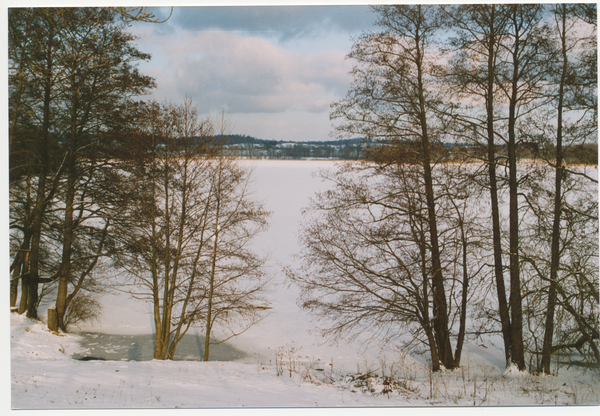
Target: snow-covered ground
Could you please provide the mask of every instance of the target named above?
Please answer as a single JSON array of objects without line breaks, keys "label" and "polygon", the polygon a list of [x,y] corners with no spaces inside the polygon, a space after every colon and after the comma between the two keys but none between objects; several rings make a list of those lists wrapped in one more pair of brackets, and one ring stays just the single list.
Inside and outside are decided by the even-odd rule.
[{"label": "snow-covered ground", "polygon": [[[11,313],[11,405],[13,409],[109,409],[262,408],[365,407],[432,406],[597,405],[599,395],[597,374],[562,370],[558,377],[537,377],[516,372],[503,372],[483,360],[472,359],[478,354],[466,354],[464,366],[454,372],[431,374],[423,367],[409,360],[387,364],[384,373],[395,380],[387,383],[381,376],[382,363],[367,363],[350,375],[331,370],[327,363],[306,359],[301,355],[291,357],[283,353],[280,362],[244,362],[134,361],[76,361],[69,356],[80,351],[77,335],[56,336],[48,331],[45,325]],[[590,414],[594,408],[588,407],[576,411]],[[524,410],[512,407],[511,411]]]},{"label": "snow-covered ground", "polygon": [[[5,369],[10,365],[11,378],[5,377],[4,392],[11,391],[4,402],[14,409],[90,409],[259,408],[370,407],[413,406],[428,408],[432,406],[593,405],[576,410],[588,414],[597,413],[600,396],[600,380],[598,372],[562,367],[557,377],[539,377],[503,370],[503,351],[492,343],[484,345],[472,343],[465,346],[461,368],[453,372],[432,375],[421,357],[407,357],[392,351],[381,352],[376,348],[367,349],[359,342],[328,345],[313,331],[309,316],[296,305],[298,289],[287,286],[280,265],[294,265],[291,255],[298,252],[296,232],[301,209],[307,205],[309,197],[328,186],[310,175],[316,170],[335,166],[331,161],[243,161],[254,169],[255,198],[264,202],[268,210],[273,212],[270,229],[255,241],[255,250],[271,255],[268,264],[274,285],[269,297],[273,308],[270,315],[259,324],[232,341],[232,346],[246,353],[245,358],[235,361],[214,361],[207,363],[195,361],[78,361],[71,357],[90,355],[90,342],[84,343],[83,335],[52,335],[43,325],[14,314],[10,315],[10,358],[5,360]],[[80,331],[139,336],[151,333],[152,326],[149,306],[122,294],[110,294],[102,298],[103,314],[98,322],[82,325]],[[487,411],[505,412],[507,409],[487,408]],[[511,408],[510,412],[528,409]]]}]

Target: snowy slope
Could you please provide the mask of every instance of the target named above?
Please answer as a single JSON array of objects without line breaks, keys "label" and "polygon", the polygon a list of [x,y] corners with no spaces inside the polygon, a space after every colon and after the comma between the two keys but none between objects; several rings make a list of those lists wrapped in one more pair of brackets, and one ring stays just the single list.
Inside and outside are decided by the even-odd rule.
[{"label": "snowy slope", "polygon": [[[289,375],[285,364],[283,373],[277,372],[277,365],[267,363],[159,361],[76,361],[69,356],[78,350],[79,337],[72,335],[58,336],[49,332],[43,324],[11,313],[11,408],[16,409],[133,409],[156,408],[166,409],[191,408],[310,408],[317,407],[466,406],[598,404],[598,374],[577,375],[565,370],[560,377],[537,377],[512,372],[498,373],[492,367],[471,362],[468,353],[463,368],[450,373],[431,375],[421,368],[408,365],[391,372],[397,382],[388,394],[382,393],[383,384],[380,378],[373,376],[361,383],[358,374],[342,376],[328,371],[318,372],[318,366],[297,362],[295,371]],[[579,413],[592,414],[597,408],[578,408]]]},{"label": "snowy slope", "polygon": [[234,407],[282,406],[286,407],[376,405],[378,399],[359,397],[355,394],[329,386],[322,387],[289,378],[279,377],[272,371],[257,364],[248,364],[232,362],[179,362],[149,361],[145,362],[119,361],[77,361],[70,358],[69,353],[76,351],[77,337],[70,335],[58,337],[45,330],[42,325],[13,314],[11,318],[12,374],[12,406],[17,409],[40,408],[44,409],[79,408],[188,408],[209,407],[213,408]]}]

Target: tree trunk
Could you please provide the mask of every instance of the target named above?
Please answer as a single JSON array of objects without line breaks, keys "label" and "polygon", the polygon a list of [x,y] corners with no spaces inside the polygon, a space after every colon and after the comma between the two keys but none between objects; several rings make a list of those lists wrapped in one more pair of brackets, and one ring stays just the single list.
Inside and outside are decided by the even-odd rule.
[{"label": "tree trunk", "polygon": [[424,327],[430,349],[432,370],[434,372],[440,371],[440,361],[437,348],[437,344],[432,330],[430,325],[426,324]]},{"label": "tree trunk", "polygon": [[[440,371],[440,361],[435,337],[433,332],[431,319],[429,313],[430,303],[428,286],[429,284],[429,279],[427,261],[427,256],[426,237],[423,229],[412,226],[411,228],[414,238],[418,243],[420,257],[420,261],[422,281],[422,287],[423,295],[420,301],[422,312],[422,327],[426,335],[430,351],[431,359],[432,371]],[[411,205],[409,210],[412,214],[415,210],[414,207]],[[414,223],[412,219],[410,223]]]},{"label": "tree trunk", "polygon": [[30,275],[28,289],[27,317],[33,319],[37,319],[38,294],[39,278],[39,269],[41,234],[41,230],[46,203],[45,199],[46,183],[49,167],[49,145],[50,123],[50,105],[52,97],[53,55],[52,42],[53,44],[53,29],[52,24],[49,24],[49,32],[45,66],[43,70],[44,100],[43,98],[43,120],[41,136],[36,164],[38,177],[38,182],[36,199],[33,212],[32,225],[32,238],[30,256]]},{"label": "tree trunk", "polygon": [[[510,270],[510,294],[511,330],[511,355],[512,363],[516,364],[519,370],[525,370],[525,362],[523,345],[522,314],[522,299],[520,281],[519,236],[519,225],[518,192],[516,146],[516,111],[518,96],[519,62],[520,44],[519,33],[516,33],[513,54],[512,92],[509,103],[508,136],[509,192],[509,248]],[[515,27],[517,27],[516,14],[519,12],[515,10],[513,16]]]},{"label": "tree trunk", "polygon": [[[47,169],[47,160],[41,159],[41,166],[38,181],[37,195],[36,202],[34,209],[32,225],[32,239],[30,255],[30,271],[28,281],[28,290],[27,317],[33,319],[37,319],[38,290],[39,280],[39,266],[42,220],[44,209],[44,205]],[[47,131],[42,140],[42,154],[47,156]]]},{"label": "tree trunk", "polygon": [[460,214],[457,212],[460,222],[462,249],[462,266],[463,272],[462,291],[460,312],[459,325],[459,329],[454,358],[454,367],[457,368],[460,366],[462,350],[463,347],[466,329],[466,315],[468,299],[468,288],[469,280],[468,276],[467,253],[467,239],[464,227],[464,223],[462,218],[460,218]]},{"label": "tree trunk", "polygon": [[22,272],[24,253],[21,251],[17,253],[16,258],[15,266],[13,272],[10,283],[10,308],[16,307],[18,296],[18,288]]},{"label": "tree trunk", "polygon": [[212,312],[215,283],[216,263],[218,247],[220,206],[221,188],[221,184],[222,160],[219,160],[219,168],[216,192],[216,199],[215,226],[214,244],[213,248],[209,287],[208,306],[206,322],[205,341],[205,345],[203,361],[209,361],[210,338],[213,322]]},{"label": "tree trunk", "polygon": [[169,346],[171,339],[171,317],[173,306],[172,294],[175,289],[173,279],[175,275],[171,269],[172,265],[171,252],[171,222],[170,173],[170,169],[168,157],[162,159],[166,166],[164,168],[164,178],[163,186],[165,193],[164,208],[166,249],[164,255],[164,281],[162,326],[161,330],[162,334],[161,347],[160,353],[161,359],[168,359]]},{"label": "tree trunk", "polygon": [[68,177],[67,180],[67,188],[65,204],[65,211],[63,225],[63,241],[61,265],[59,270],[58,277],[59,283],[56,304],[56,310],[58,321],[58,325],[64,332],[65,328],[64,319],[67,307],[68,291],[69,281],[71,277],[71,258],[73,239],[73,222],[76,172],[75,165],[74,144],[69,151],[67,166]]},{"label": "tree trunk", "polygon": [[164,359],[160,355],[163,341],[161,316],[160,311],[159,281],[158,270],[158,231],[156,225],[157,216],[155,203],[157,198],[156,193],[156,152],[155,133],[152,134],[151,174],[150,184],[151,190],[151,197],[150,201],[151,207],[151,252],[151,269],[153,284],[153,289],[152,293],[153,299],[153,312],[155,329],[154,350],[154,359]]},{"label": "tree trunk", "polygon": [[552,352],[552,344],[554,328],[554,319],[557,297],[557,285],[558,271],[560,260],[560,226],[562,206],[562,177],[563,173],[562,124],[564,93],[564,89],[568,66],[566,38],[566,7],[563,3],[561,7],[561,20],[562,26],[560,35],[562,42],[562,53],[563,63],[559,88],[557,124],[556,152],[554,208],[551,247],[551,257],[550,280],[546,317],[544,331],[544,338],[542,350],[541,370],[546,374],[550,374],[550,368]]},{"label": "tree trunk", "polygon": [[419,35],[415,39],[416,46],[416,55],[419,109],[419,118],[421,130],[421,142],[423,153],[422,162],[424,178],[431,246],[432,278],[434,312],[433,323],[440,360],[448,370],[453,368],[453,359],[448,327],[447,305],[446,301],[443,275],[441,266],[435,205],[435,200],[431,167],[430,145],[426,115],[425,95],[423,83],[422,54]]},{"label": "tree trunk", "polygon": [[[23,307],[25,308],[27,304],[27,295],[24,294],[28,291],[28,287],[23,286],[22,280],[22,276],[29,272],[29,256],[31,240],[31,213],[31,175],[28,174],[27,178],[25,214],[23,224],[25,230],[22,243],[11,267],[13,271],[13,277],[11,281],[11,291],[10,306],[15,307],[17,302],[19,281],[22,283],[21,288],[22,297],[21,301],[24,305]],[[23,313],[26,309],[22,309],[19,313]]]},{"label": "tree trunk", "polygon": [[18,309],[18,313],[21,314],[25,313],[27,310],[29,299],[29,273],[22,275],[21,280],[21,295]]},{"label": "tree trunk", "polygon": [[496,6],[490,4],[490,36],[487,44],[488,56],[486,103],[487,133],[487,156],[488,172],[490,183],[491,212],[492,216],[492,229],[494,264],[494,273],[496,284],[499,311],[505,351],[505,356],[507,367],[510,363],[511,358],[511,335],[509,311],[506,296],[502,260],[502,248],[498,194],[496,172],[496,163],[494,129],[494,88],[496,68],[495,58],[496,50],[495,52],[496,39],[495,34],[497,29],[494,27]]},{"label": "tree trunk", "polygon": [[57,309],[54,307],[52,307],[48,309],[48,320],[47,324],[50,331],[57,332],[59,328],[58,321]]}]

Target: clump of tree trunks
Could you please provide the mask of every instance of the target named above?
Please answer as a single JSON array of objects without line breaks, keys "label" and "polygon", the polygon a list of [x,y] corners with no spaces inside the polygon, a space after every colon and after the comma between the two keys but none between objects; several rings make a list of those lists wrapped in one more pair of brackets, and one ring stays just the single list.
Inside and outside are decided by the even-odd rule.
[{"label": "clump of tree trunks", "polygon": [[[91,295],[99,291],[101,286],[91,272],[110,249],[110,219],[114,213],[111,203],[113,168],[109,159],[114,156],[111,139],[120,129],[115,116],[135,96],[147,93],[154,85],[153,80],[137,71],[134,63],[150,58],[130,44],[136,39],[126,32],[115,11],[91,8],[10,9],[9,26],[9,55],[14,71],[9,80],[10,134],[9,138],[10,154],[11,243],[14,255],[11,265],[11,306],[16,306],[19,281],[21,285],[19,312],[36,319],[40,298],[40,284],[44,287],[41,294],[48,297],[48,286],[55,286],[57,320],[59,329],[66,330],[69,324],[93,311],[97,303]],[[85,298],[89,300],[87,308],[80,301]],[[72,314],[76,309],[80,312],[79,318]]]},{"label": "clump of tree trunks", "polygon": [[[212,332],[217,327],[222,341],[241,332],[258,320],[268,305],[261,296],[266,284],[261,267],[265,260],[246,249],[253,236],[266,228],[268,213],[248,197],[247,186],[250,173],[224,153],[222,144],[205,140],[216,128],[210,120],[200,120],[190,99],[179,105],[146,103],[133,98],[147,93],[155,86],[153,79],[138,72],[136,63],[151,58],[131,45],[135,38],[126,31],[126,21],[159,22],[146,8],[26,8],[9,10],[9,58],[13,69],[9,81],[10,153],[11,307],[36,320],[41,299],[56,299],[49,309],[50,330],[65,331],[79,322],[96,318],[100,312],[98,296],[111,286],[107,274],[116,265],[129,271],[131,292],[155,303],[156,359],[174,358],[177,343],[193,325],[203,327],[206,337],[204,360],[208,360],[210,342],[216,342]],[[221,138],[230,133],[225,115],[220,119]]]},{"label": "clump of tree trunks", "polygon": [[[575,350],[586,360],[600,364],[598,313],[598,233],[597,166],[584,166],[594,159],[580,150],[597,148],[597,84],[596,5],[547,5],[374,6],[380,29],[361,35],[348,57],[354,61],[352,86],[346,97],[333,104],[331,115],[339,138],[362,136],[380,143],[370,148],[365,162],[347,164],[337,172],[321,172],[323,178],[332,182],[332,190],[319,194],[308,208],[301,236],[303,269],[288,271],[288,276],[302,288],[302,305],[318,317],[324,334],[334,338],[356,336],[365,329],[376,333],[382,341],[401,343],[406,349],[427,349],[434,370],[458,367],[465,337],[502,334],[507,366],[550,374],[553,355]],[[450,150],[443,143],[461,143]]]},{"label": "clump of tree trunks", "polygon": [[252,201],[248,194],[249,171],[227,156],[222,145],[227,133],[228,120],[224,113],[220,120],[221,137],[216,144],[207,139],[214,132],[210,120],[200,120],[190,99],[179,105],[151,103],[143,110],[134,139],[130,140],[124,152],[127,156],[119,166],[123,173],[120,205],[124,212],[115,226],[119,250],[115,257],[117,266],[126,270],[135,277],[130,290],[136,298],[150,301],[153,307],[155,342],[154,359],[173,359],[178,343],[191,327],[199,326],[205,329],[204,361],[208,360],[213,327],[222,325],[226,336],[219,338],[222,342],[242,332],[261,318],[261,313],[269,308],[262,296],[267,283],[262,268],[264,259],[249,251],[247,245],[255,235],[266,228],[269,214],[261,205]]}]

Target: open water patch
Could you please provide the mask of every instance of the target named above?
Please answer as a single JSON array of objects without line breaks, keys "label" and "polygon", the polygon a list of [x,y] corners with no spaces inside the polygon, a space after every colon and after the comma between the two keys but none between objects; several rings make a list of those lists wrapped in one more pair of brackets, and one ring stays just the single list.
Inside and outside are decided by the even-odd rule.
[{"label": "open water patch", "polygon": [[[131,335],[109,334],[94,332],[81,332],[77,334],[81,337],[80,345],[81,349],[80,353],[73,354],[72,358],[83,361],[102,360],[127,361],[146,361],[154,359],[154,334]],[[174,360],[179,361],[202,361],[204,354],[204,345],[205,337],[199,334],[188,334],[178,343]],[[209,361],[234,361],[247,357],[246,353],[226,343],[210,345]]]}]

